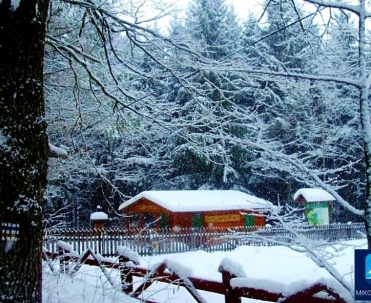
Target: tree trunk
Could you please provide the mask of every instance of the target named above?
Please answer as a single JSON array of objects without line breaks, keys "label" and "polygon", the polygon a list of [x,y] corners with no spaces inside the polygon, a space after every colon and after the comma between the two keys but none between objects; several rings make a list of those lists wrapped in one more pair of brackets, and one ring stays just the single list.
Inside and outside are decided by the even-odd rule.
[{"label": "tree trunk", "polygon": [[0,201],[1,205],[0,210],[1,237],[0,242],[0,302],[41,302],[41,281],[42,215],[43,195],[46,183],[48,147],[44,117],[43,76],[43,56],[48,0],[21,0],[18,7],[11,7],[11,0],[1,0],[0,5]]},{"label": "tree trunk", "polygon": [[364,217],[367,235],[368,249],[371,249],[371,166],[371,135],[370,112],[368,97],[369,97],[369,84],[367,79],[366,52],[366,27],[365,4],[365,0],[360,0],[359,29],[359,42],[358,46],[359,50],[360,82],[360,116],[364,139],[364,148],[366,172],[366,193],[364,209],[365,212]]}]

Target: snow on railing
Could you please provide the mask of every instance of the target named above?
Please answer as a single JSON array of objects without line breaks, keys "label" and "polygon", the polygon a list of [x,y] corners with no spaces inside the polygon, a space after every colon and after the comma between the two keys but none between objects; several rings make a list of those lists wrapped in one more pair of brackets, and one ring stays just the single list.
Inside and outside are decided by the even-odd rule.
[{"label": "snow on railing", "polygon": [[[114,282],[106,272],[106,268],[120,270],[121,290],[133,298],[140,298],[144,302],[156,303],[149,299],[143,299],[142,293],[155,282],[175,284],[186,289],[198,303],[208,303],[198,291],[203,290],[223,295],[226,303],[241,303],[243,298],[247,298],[271,302],[291,303],[296,302],[346,303],[348,299],[341,288],[334,288],[332,281],[321,280],[316,282],[298,281],[293,284],[287,285],[268,280],[264,281],[246,277],[240,264],[228,258],[222,260],[218,269],[222,276],[221,282],[208,280],[192,277],[192,271],[183,264],[168,260],[164,261],[150,268],[140,267],[137,254],[126,248],[121,247],[118,252],[119,257],[117,262],[96,255],[89,249],[80,254],[66,250],[69,246],[62,242],[57,253],[53,253],[43,248],[43,259],[49,263],[53,260],[60,263],[60,267],[64,267],[67,262],[69,266],[68,271],[64,270],[63,273],[74,276],[83,264],[99,267],[106,276],[109,282],[115,287]],[[141,282],[134,290],[133,276],[141,278]],[[49,265],[53,272],[54,267]]]}]

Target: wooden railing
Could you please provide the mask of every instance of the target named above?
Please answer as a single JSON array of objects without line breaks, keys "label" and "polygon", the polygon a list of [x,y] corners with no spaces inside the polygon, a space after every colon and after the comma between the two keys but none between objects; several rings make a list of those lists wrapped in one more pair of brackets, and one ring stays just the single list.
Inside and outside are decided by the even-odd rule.
[{"label": "wooden railing", "polygon": [[117,251],[117,247],[124,245],[139,253],[141,255],[160,254],[182,252],[202,249],[209,252],[218,251],[230,251],[241,245],[260,246],[280,245],[293,243],[296,241],[295,234],[305,235],[308,239],[317,240],[325,240],[330,242],[344,240],[365,238],[365,228],[363,223],[354,223],[352,224],[335,224],[317,227],[311,226],[299,226],[291,230],[276,227],[264,228],[247,228],[243,227],[230,229],[206,228],[199,229],[185,228],[174,231],[170,229],[124,229],[112,228],[99,230],[95,229],[69,229],[47,230],[44,235],[44,246],[51,251],[56,251],[57,247],[57,241],[60,240],[70,243],[75,251],[83,251],[89,248],[93,251],[99,253],[104,256],[114,256]]},{"label": "wooden railing", "polygon": [[[242,303],[241,298],[247,298],[271,302],[293,303],[295,302],[318,303],[345,303],[345,301],[335,290],[328,285],[321,283],[317,283],[310,285],[306,285],[292,293],[288,291],[274,291],[267,289],[248,286],[250,280],[240,276],[232,271],[235,264],[229,264],[230,260],[223,260],[219,266],[218,270],[221,275],[221,281],[212,281],[184,275],[184,270],[178,270],[178,266],[172,262],[164,261],[150,270],[139,265],[139,255],[137,255],[129,249],[121,246],[118,249],[118,262],[109,261],[95,254],[92,250],[88,249],[82,254],[71,251],[71,246],[66,244],[65,242],[59,241],[57,246],[58,250],[57,253],[50,252],[46,249],[43,250],[43,258],[54,272],[58,270],[63,273],[70,275],[76,274],[83,264],[94,266],[99,266],[104,272],[104,268],[116,269],[120,271],[121,287],[122,291],[132,297],[136,298],[140,297],[142,302],[152,303],[156,303],[149,298],[143,299],[143,292],[147,289],[156,281],[175,284],[179,286],[185,287],[197,303],[207,303],[198,290],[204,290],[223,295],[226,303]],[[142,278],[140,285],[134,289],[133,282],[133,276]],[[52,260],[57,260],[60,267],[56,269]],[[315,296],[320,293],[322,296]]]}]

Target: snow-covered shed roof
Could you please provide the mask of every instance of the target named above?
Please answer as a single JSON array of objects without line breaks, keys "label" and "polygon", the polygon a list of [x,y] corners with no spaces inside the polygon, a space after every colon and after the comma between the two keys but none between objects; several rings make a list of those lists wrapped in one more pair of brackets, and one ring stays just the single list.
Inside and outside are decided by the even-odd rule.
[{"label": "snow-covered shed roof", "polygon": [[144,191],[120,205],[118,210],[122,210],[142,198],[145,198],[172,212],[191,212],[196,211],[200,212],[205,211],[234,210],[271,210],[274,206],[271,202],[236,190],[171,190],[169,191]]},{"label": "snow-covered shed roof", "polygon": [[300,195],[308,202],[317,202],[334,201],[336,200],[332,195],[323,189],[319,188],[302,188],[297,191],[294,195],[294,200],[296,200]]},{"label": "snow-covered shed roof", "polygon": [[97,211],[99,212],[95,212],[90,215],[90,220],[106,220],[108,219],[108,215],[105,213],[101,211]]}]

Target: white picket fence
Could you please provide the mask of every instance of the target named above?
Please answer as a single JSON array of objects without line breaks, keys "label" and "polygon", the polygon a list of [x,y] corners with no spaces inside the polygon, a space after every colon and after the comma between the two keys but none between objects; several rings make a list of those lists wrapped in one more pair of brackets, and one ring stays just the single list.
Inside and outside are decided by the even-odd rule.
[{"label": "white picket fence", "polygon": [[298,239],[304,239],[297,236],[302,234],[306,239],[315,240],[320,240],[331,242],[345,240],[365,238],[365,227],[363,223],[352,223],[350,224],[333,224],[322,226],[317,226],[301,225],[289,230],[278,227],[252,228],[248,228],[242,227],[230,229],[210,228],[184,228],[176,231],[169,229],[128,229],[112,228],[99,230],[95,229],[51,229],[44,232],[44,247],[50,251],[56,252],[58,250],[57,245],[57,241],[61,240],[70,244],[75,251],[81,252],[89,248],[95,252],[105,256],[115,256],[117,252],[117,247],[123,245],[127,246],[136,251],[141,255],[172,253],[182,252],[201,249],[209,252],[218,251],[229,251],[241,245],[262,246],[295,244]]}]

